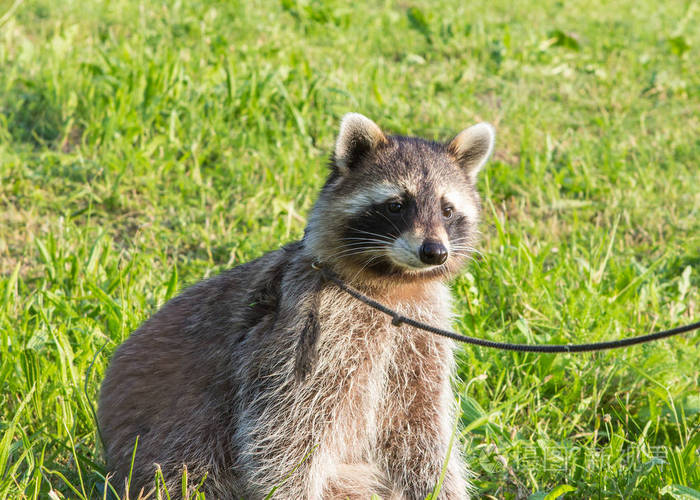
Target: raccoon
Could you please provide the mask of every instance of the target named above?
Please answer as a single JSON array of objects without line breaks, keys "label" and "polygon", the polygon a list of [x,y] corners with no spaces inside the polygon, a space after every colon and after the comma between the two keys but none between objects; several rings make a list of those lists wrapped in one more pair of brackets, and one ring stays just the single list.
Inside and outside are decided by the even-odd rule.
[{"label": "raccoon", "polygon": [[186,468],[190,489],[199,484],[208,499],[261,499],[274,490],[275,499],[368,499],[374,494],[390,499],[423,499],[434,489],[446,464],[440,499],[469,499],[469,474],[457,446],[449,446],[456,418],[451,382],[454,365],[452,341],[406,326],[392,326],[390,319],[347,295],[311,266],[318,261],[359,290],[406,315],[442,327],[450,326],[450,293],[445,283],[465,264],[477,241],[480,200],[475,187],[477,174],[489,157],[494,143],[494,128],[483,123],[467,128],[447,143],[385,134],[371,119],[353,112],[343,118],[331,160],[329,176],[310,215],[303,239],[184,290],[135,331],[114,353],[101,388],[98,416],[108,465],[114,481],[121,487],[129,476],[131,493],[153,488],[156,466],[161,470],[171,497],[180,499],[182,474]]}]

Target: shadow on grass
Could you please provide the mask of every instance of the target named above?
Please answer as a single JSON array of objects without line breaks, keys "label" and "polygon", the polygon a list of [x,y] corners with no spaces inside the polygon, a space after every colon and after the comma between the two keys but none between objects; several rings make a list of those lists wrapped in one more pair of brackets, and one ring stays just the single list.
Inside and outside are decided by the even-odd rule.
[{"label": "shadow on grass", "polygon": [[13,140],[31,145],[35,148],[49,144],[55,146],[60,136],[64,124],[55,94],[47,87],[38,82],[25,79],[20,79],[7,93],[4,98],[5,103],[3,112],[8,118],[8,130]]}]

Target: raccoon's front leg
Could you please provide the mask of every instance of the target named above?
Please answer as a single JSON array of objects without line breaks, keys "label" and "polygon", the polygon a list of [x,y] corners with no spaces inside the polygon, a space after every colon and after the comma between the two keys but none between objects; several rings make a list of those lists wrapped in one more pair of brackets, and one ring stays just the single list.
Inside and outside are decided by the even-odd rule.
[{"label": "raccoon's front leg", "polygon": [[394,481],[407,499],[422,500],[433,491],[439,480],[444,462],[449,459],[446,472],[438,498],[453,500],[469,500],[468,484],[465,478],[466,472],[456,439],[450,452],[449,447],[450,433],[444,432],[440,433],[422,426],[422,422],[410,421],[393,428],[385,444],[388,453],[387,466]]},{"label": "raccoon's front leg", "polygon": [[438,497],[451,500],[464,500],[469,498],[466,468],[459,450],[459,438],[455,436],[451,450],[449,445],[455,426],[454,399],[450,382],[452,354],[445,341],[422,337],[419,333],[412,342],[407,342],[399,348],[397,357],[389,373],[389,391],[385,405],[380,444],[386,466],[395,484],[402,490],[407,499],[422,500],[433,491],[439,480],[444,463],[448,460],[447,471]]}]

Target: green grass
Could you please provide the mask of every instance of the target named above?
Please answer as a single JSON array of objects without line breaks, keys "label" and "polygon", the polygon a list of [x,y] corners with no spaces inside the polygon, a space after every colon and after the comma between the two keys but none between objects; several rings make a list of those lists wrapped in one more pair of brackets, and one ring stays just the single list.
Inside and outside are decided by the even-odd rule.
[{"label": "green grass", "polygon": [[[456,327],[468,334],[515,342],[587,342],[639,334],[696,320],[700,315],[700,8],[695,2],[636,0],[589,1],[361,2],[192,2],[0,0],[0,498],[97,498],[105,473],[91,408],[111,351],[162,303],[185,286],[301,237],[306,216],[321,185],[340,115],[360,111],[390,130],[443,139],[481,119],[498,128],[496,154],[479,181],[485,201],[481,256],[453,286],[458,303]],[[532,355],[465,347],[460,353],[461,445],[471,464],[480,497],[522,498],[570,484],[566,498],[698,498],[700,494],[700,339],[698,333],[604,354]],[[87,370],[96,352],[106,342],[105,351],[98,356],[84,392]]]}]

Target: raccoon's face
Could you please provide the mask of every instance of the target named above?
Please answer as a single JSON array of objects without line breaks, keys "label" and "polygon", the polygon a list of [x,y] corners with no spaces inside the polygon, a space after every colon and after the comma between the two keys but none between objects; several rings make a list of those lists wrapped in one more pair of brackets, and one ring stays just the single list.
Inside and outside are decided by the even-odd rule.
[{"label": "raccoon's face", "polygon": [[314,256],[353,280],[372,280],[390,278],[404,282],[452,276],[470,255],[477,239],[480,202],[475,187],[476,174],[486,161],[493,146],[494,134],[491,125],[481,124],[466,129],[447,144],[438,143],[410,137],[386,136],[374,122],[359,114],[348,114],[343,119],[332,162],[332,172],[313,211],[304,240]]}]

